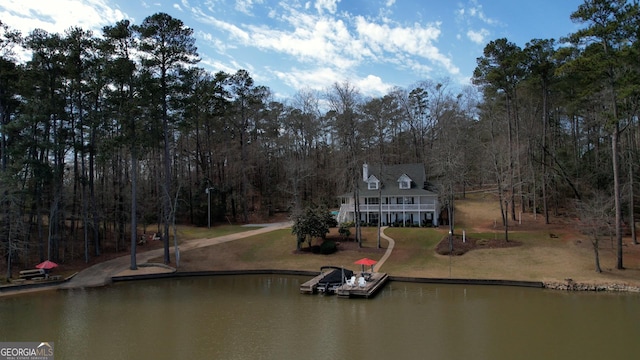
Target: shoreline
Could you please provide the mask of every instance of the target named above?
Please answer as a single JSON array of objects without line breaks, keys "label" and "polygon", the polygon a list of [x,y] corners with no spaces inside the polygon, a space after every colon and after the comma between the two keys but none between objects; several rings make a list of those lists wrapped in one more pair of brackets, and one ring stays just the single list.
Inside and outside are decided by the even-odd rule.
[{"label": "shoreline", "polygon": [[[0,286],[0,296],[56,289],[80,289],[108,285],[114,282],[177,277],[230,275],[272,274],[309,276],[317,276],[320,271],[298,270],[264,269],[249,269],[227,270],[210,270],[202,269],[186,271],[181,271],[170,266],[158,263],[153,263],[154,259],[162,255],[162,249],[155,249],[137,254],[138,270],[129,270],[130,255],[118,257],[95,264],[65,279],[61,283],[17,284]],[[611,281],[599,281],[590,279],[586,281],[575,281],[570,278],[559,279],[559,277],[550,276],[540,280],[512,280],[496,278],[491,279],[470,277],[466,278],[406,276],[395,275],[391,272],[387,272],[391,281],[440,284],[465,285],[485,285],[526,287],[566,291],[588,291],[599,292],[604,291],[617,292],[640,293],[640,286],[635,282],[630,283]],[[181,250],[185,251],[204,248],[276,230],[290,227],[290,223],[275,223],[270,226],[260,227],[258,229],[230,234],[212,238],[195,239],[181,245]],[[387,261],[394,249],[396,241],[384,232],[385,226],[381,234],[389,244],[385,252],[376,265],[374,271],[379,271],[381,266]]]},{"label": "shoreline", "polygon": [[565,282],[549,281],[544,282],[544,287],[551,290],[568,291],[585,292],[583,291],[600,292],[606,291],[609,292],[619,292],[640,293],[640,287],[627,284],[611,283],[590,283],[576,282],[571,279],[566,279]]},{"label": "shoreline", "polygon": [[[563,282],[559,281],[530,281],[495,279],[433,278],[397,276],[389,275],[389,281],[432,284],[492,286],[525,287],[560,291],[583,292],[597,292],[640,293],[640,287],[626,284],[614,283],[588,283],[576,282],[571,279],[567,279]],[[223,270],[201,271],[171,271],[146,272],[142,274],[126,274],[112,276],[109,281],[99,285],[89,287],[102,287],[118,282],[139,281],[157,279],[180,278],[210,276],[274,275],[301,276],[317,276],[320,271],[269,269],[255,269],[251,270]],[[88,288],[85,286],[61,286],[68,285],[68,280],[61,283],[39,284],[36,288],[30,284],[4,285],[0,288],[0,297],[46,291]],[[143,266],[148,269],[153,267],[157,264]],[[165,267],[157,267],[165,270]]]},{"label": "shoreline", "polygon": [[[614,283],[584,283],[569,281],[565,282],[553,281],[531,281],[496,279],[478,279],[410,277],[389,275],[389,281],[420,283],[455,285],[511,286],[512,287],[524,287],[563,291],[588,292],[600,292],[604,291],[615,292],[619,292],[640,293],[640,287],[626,284]],[[270,269],[255,269],[251,270],[224,270],[176,272],[138,275],[125,275],[112,277],[113,282],[135,281],[151,279],[209,276],[260,275],[316,276],[321,272],[317,271],[295,270]]]}]

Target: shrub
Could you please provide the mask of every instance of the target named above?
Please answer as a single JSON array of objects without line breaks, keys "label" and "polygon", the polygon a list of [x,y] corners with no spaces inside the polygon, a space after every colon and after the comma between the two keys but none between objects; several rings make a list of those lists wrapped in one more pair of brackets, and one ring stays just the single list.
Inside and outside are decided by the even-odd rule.
[{"label": "shrub", "polygon": [[339,229],[339,233],[344,239],[348,239],[351,234],[348,224],[349,223],[341,223]]},{"label": "shrub", "polygon": [[346,221],[348,222],[344,222],[340,224],[341,227],[345,227],[347,228],[354,227],[355,225],[354,221]]},{"label": "shrub", "polygon": [[306,239],[311,248],[311,243],[314,238],[325,238],[330,231],[329,228],[334,227],[338,225],[336,219],[326,207],[322,206],[316,207],[309,207],[292,215],[293,224],[291,232],[297,236],[297,249],[300,250],[300,243]]},{"label": "shrub", "polygon": [[328,255],[336,252],[337,250],[337,245],[335,241],[327,240],[328,241],[323,241],[321,245],[320,246],[320,253],[326,255]]}]

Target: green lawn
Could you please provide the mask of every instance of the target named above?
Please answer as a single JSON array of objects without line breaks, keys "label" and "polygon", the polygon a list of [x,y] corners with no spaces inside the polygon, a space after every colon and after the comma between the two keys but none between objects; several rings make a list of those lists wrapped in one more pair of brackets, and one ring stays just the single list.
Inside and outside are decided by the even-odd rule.
[{"label": "green lawn", "polygon": [[[594,271],[593,254],[589,241],[579,234],[572,225],[563,225],[564,219],[558,219],[554,225],[544,225],[540,217],[536,218],[529,214],[520,226],[514,224],[509,233],[510,240],[521,242],[521,246],[506,248],[473,250],[461,256],[442,256],[435,252],[436,245],[448,233],[448,228],[387,228],[385,234],[394,239],[396,243],[393,252],[379,270],[394,276],[445,278],[503,279],[541,281],[563,281],[568,278],[587,283],[591,282],[640,283],[639,247],[630,245],[624,250],[629,253],[625,261],[626,270],[615,270],[615,250],[606,242],[602,243],[601,262],[604,272],[599,274]],[[388,246],[387,240],[381,240],[382,249],[377,249],[377,227],[364,227],[362,231],[364,241],[361,248],[354,243],[342,241],[341,250],[332,255],[320,255],[296,251],[296,240],[289,229],[279,230],[209,247],[183,252],[180,271],[263,269],[278,269],[316,271],[323,265],[343,266],[357,271],[360,267],[352,263],[365,256],[379,261]],[[461,233],[464,228],[468,237],[489,239],[504,236],[501,229],[494,230],[494,221],[497,205],[485,197],[475,196],[456,202],[458,225],[455,233]],[[185,239],[206,238],[252,229],[236,226],[218,226],[209,230],[205,228],[182,228],[180,233]],[[332,235],[337,235],[337,229],[332,229]]]}]

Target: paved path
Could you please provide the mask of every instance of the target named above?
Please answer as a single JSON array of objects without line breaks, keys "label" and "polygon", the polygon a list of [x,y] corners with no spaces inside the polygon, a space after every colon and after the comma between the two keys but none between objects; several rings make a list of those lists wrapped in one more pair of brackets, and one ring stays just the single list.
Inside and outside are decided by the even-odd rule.
[{"label": "paved path", "polygon": [[[48,290],[57,288],[66,289],[81,288],[101,286],[111,283],[113,276],[128,276],[143,275],[153,273],[159,273],[174,272],[175,269],[157,266],[151,267],[144,267],[139,265],[146,263],[151,259],[161,257],[164,253],[164,249],[157,249],[136,254],[136,260],[138,265],[138,270],[130,270],[130,255],[120,257],[94,265],[81,271],[66,283],[57,286],[35,289],[30,290]],[[179,250],[182,252],[199,248],[206,247],[277,230],[292,227],[290,222],[283,223],[269,224],[258,229],[235,233],[214,238],[190,240],[180,245]],[[383,233],[380,235],[390,243],[385,253],[375,266],[373,271],[378,271],[390,255],[395,245],[394,240]],[[0,296],[13,293],[30,291],[26,290],[6,291],[0,293]],[[170,251],[173,252],[173,246]]]},{"label": "paved path", "polygon": [[[60,288],[78,288],[100,286],[110,283],[112,277],[120,275],[142,275],[152,273],[172,272],[176,270],[169,269],[162,267],[138,267],[138,270],[130,270],[130,255],[100,263],[83,270],[75,276],[68,282],[60,286]],[[179,251],[181,252],[223,243],[272,231],[286,228],[292,225],[289,223],[275,223],[258,229],[235,233],[213,238],[191,240],[184,243],[179,246]],[[146,263],[151,259],[164,256],[164,249],[162,248],[136,254],[136,264],[142,264]],[[174,248],[172,246],[169,251],[174,252]]]},{"label": "paved path", "polygon": [[381,237],[387,240],[389,243],[388,247],[385,253],[382,257],[374,267],[374,272],[379,272],[380,267],[382,266],[389,257],[390,256],[392,251],[395,246],[395,241],[391,238],[384,234],[384,230],[387,228],[386,226],[381,228]]}]

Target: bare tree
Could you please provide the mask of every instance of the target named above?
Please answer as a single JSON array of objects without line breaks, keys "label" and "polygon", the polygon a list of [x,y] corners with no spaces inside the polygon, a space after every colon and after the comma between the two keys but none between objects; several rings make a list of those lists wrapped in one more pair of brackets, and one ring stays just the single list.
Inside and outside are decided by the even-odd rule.
[{"label": "bare tree", "polygon": [[335,132],[339,145],[346,155],[346,163],[344,169],[346,172],[343,176],[347,181],[347,185],[353,193],[354,205],[355,237],[360,247],[362,243],[360,224],[360,217],[359,194],[361,179],[359,168],[361,160],[361,146],[362,136],[361,119],[358,109],[361,102],[361,96],[358,90],[349,82],[345,82],[341,84],[335,83],[327,92],[327,99],[331,110],[335,116]]},{"label": "bare tree", "polygon": [[[389,129],[392,123],[396,121],[400,116],[401,111],[399,106],[397,97],[390,94],[380,98],[375,98],[368,101],[362,106],[364,120],[370,123],[375,131],[375,135],[370,137],[374,142],[370,148],[377,148],[377,157],[375,160],[378,164],[378,174],[383,174],[384,172],[386,145],[389,140]],[[381,248],[382,203],[382,186],[378,186],[378,196],[377,247]]]},{"label": "bare tree", "polygon": [[[627,76],[625,63],[629,61],[624,55],[632,45],[630,39],[638,39],[637,31],[638,3],[628,4],[626,0],[590,0],[581,5],[570,16],[572,20],[587,25],[569,36],[569,40],[575,45],[586,48],[579,60],[584,67],[597,74],[598,82],[602,87],[598,91],[603,99],[603,117],[606,121],[605,127],[611,135],[611,154],[615,208],[615,229],[617,244],[617,269],[624,269],[623,262],[621,178],[620,173],[620,137],[625,125],[622,120],[624,116],[620,100],[621,93],[627,93],[624,87],[630,85],[625,79]],[[630,61],[637,65],[636,56]],[[632,79],[631,86],[636,86],[636,82]]]},{"label": "bare tree", "polygon": [[577,214],[580,221],[579,228],[582,233],[589,236],[594,253],[595,271],[599,273],[602,271],[600,264],[599,249],[599,244],[601,236],[611,236],[613,228],[613,221],[614,205],[610,195],[598,192],[591,197],[582,201],[578,200],[576,203]]}]

